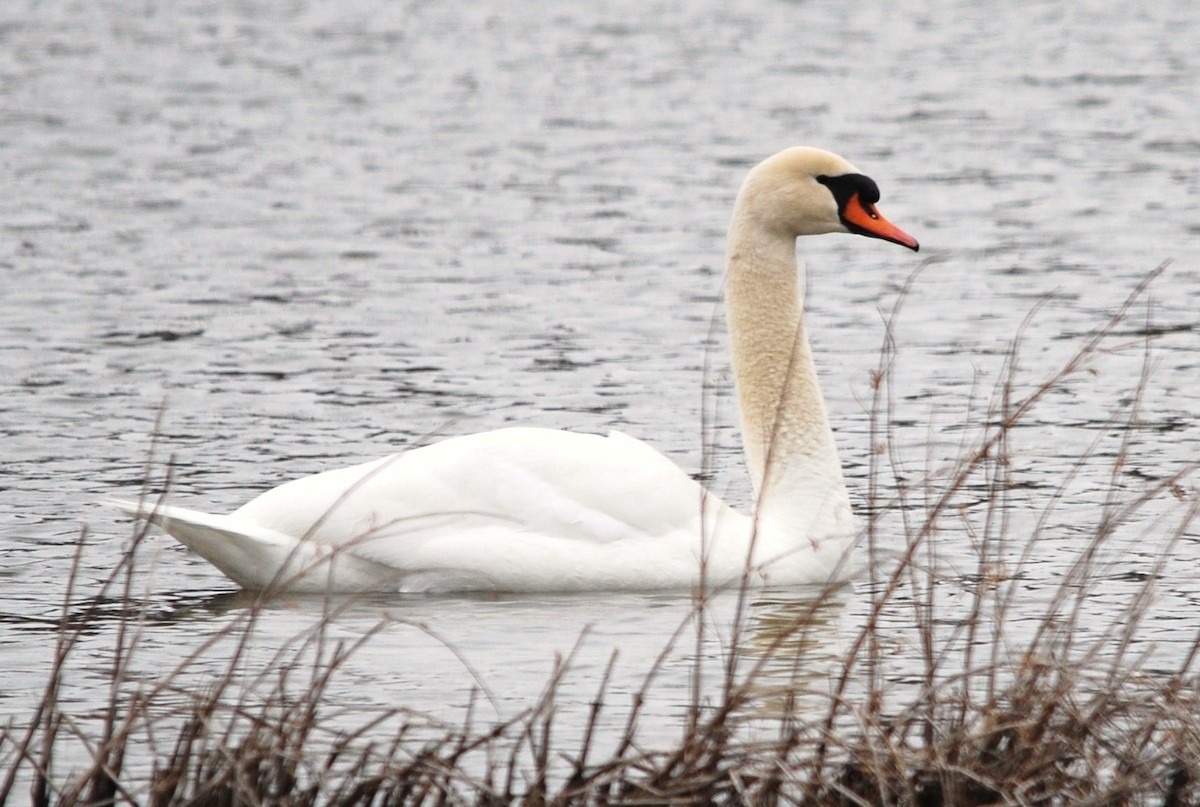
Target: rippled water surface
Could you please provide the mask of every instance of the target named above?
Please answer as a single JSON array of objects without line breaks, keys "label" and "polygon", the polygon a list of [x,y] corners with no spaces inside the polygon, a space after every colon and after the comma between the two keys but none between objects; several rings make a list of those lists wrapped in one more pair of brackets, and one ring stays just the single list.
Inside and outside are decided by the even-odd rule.
[{"label": "rippled water surface", "polygon": [[[1021,583],[1033,601],[1048,595],[1098,519],[1120,440],[1100,427],[1135,398],[1149,349],[1150,373],[1116,489],[1131,498],[1196,458],[1200,267],[1200,5],[1177,1],[1117,12],[1112,3],[804,2],[576,3],[40,2],[0,8],[0,424],[5,462],[0,468],[0,719],[22,722],[41,689],[72,556],[84,524],[91,534],[80,574],[84,593],[110,572],[131,527],[96,501],[160,485],[172,458],[176,502],[221,511],[292,477],[392,452],[428,435],[465,433],[517,423],[637,434],[694,471],[711,465],[713,486],[741,505],[747,500],[722,344],[705,342],[720,292],[724,224],[746,168],[784,145],[803,143],[838,149],[881,184],[883,210],[938,259],[920,274],[899,318],[893,444],[913,478],[956,457],[1025,317],[1040,302],[1020,350],[1022,384],[1047,377],[1160,261],[1174,262],[1088,371],[1035,412],[1013,438],[1013,531],[1019,537],[1066,479],[1071,494],[1050,517]],[[630,694],[691,608],[686,593],[613,596],[375,599],[351,606],[335,625],[349,639],[390,617],[334,686],[350,717],[397,705],[453,721],[482,679],[505,716],[525,706],[590,625],[567,691],[585,705],[613,648],[620,648],[615,701]],[[884,336],[883,317],[920,258],[881,242],[831,236],[803,241],[814,347],[855,502],[867,499],[872,371]],[[137,670],[151,680],[246,608],[228,581],[166,538],[153,539],[139,596],[147,615]],[[1195,529],[1172,548],[1146,635],[1165,666],[1198,631]],[[1150,574],[1180,506],[1170,495],[1148,506],[1092,606],[1098,626]],[[100,619],[85,641],[65,697],[86,706],[106,698],[105,665],[117,621]],[[662,739],[685,701],[695,646],[685,643],[670,659],[650,708]],[[265,655],[320,617],[320,603],[282,599],[264,613],[256,639]],[[937,538],[949,603],[973,568],[978,536],[954,519]],[[830,646],[862,617],[860,580],[821,627]],[[754,605],[759,627],[794,606],[787,592]],[[220,645],[203,655],[196,674],[224,669]],[[702,407],[719,404],[705,459]],[[888,522],[881,548],[898,550],[902,531]],[[1072,476],[1075,460],[1092,449],[1100,463]]]}]

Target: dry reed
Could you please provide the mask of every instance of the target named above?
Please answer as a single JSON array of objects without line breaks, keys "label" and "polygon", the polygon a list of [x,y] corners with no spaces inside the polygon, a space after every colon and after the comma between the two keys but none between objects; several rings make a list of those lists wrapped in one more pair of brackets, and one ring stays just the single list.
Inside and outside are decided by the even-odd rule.
[{"label": "dry reed", "polygon": [[[261,604],[253,605],[154,684],[131,684],[129,672],[143,625],[133,584],[145,535],[143,526],[98,592],[79,602],[75,593],[84,539],[65,590],[51,672],[41,699],[26,718],[0,728],[0,804],[27,786],[33,805],[235,805],[572,805],[731,804],[777,805],[1200,804],[1200,700],[1195,667],[1200,635],[1172,669],[1147,668],[1139,633],[1152,610],[1159,568],[1142,568],[1143,580],[1103,630],[1082,630],[1082,618],[1129,525],[1153,502],[1178,499],[1174,512],[1155,521],[1155,550],[1161,565],[1194,522],[1200,501],[1189,480],[1192,467],[1174,469],[1137,490],[1121,483],[1149,374],[1101,431],[1119,445],[1106,459],[1109,489],[1055,591],[1039,604],[1037,626],[1012,635],[1011,616],[1022,604],[1022,582],[1076,474],[1094,468],[1095,452],[1085,452],[1059,490],[1048,493],[1030,526],[1014,518],[1013,438],[1050,393],[1076,382],[1124,324],[1161,267],[1136,287],[1122,308],[1084,339],[1059,370],[1032,387],[1019,382],[1020,341],[953,468],[914,479],[888,438],[894,396],[892,323],[873,386],[872,459],[865,535],[866,572],[856,585],[864,618],[846,636],[833,678],[814,712],[812,691],[769,689],[777,712],[769,736],[754,736],[744,728],[764,697],[763,670],[773,663],[797,663],[806,632],[838,592],[824,591],[771,626],[768,640],[749,647],[752,590],[743,591],[722,664],[710,670],[700,661],[707,596],[696,595],[696,659],[690,705],[676,746],[648,752],[639,740],[639,719],[665,650],[624,716],[624,730],[612,748],[596,740],[613,666],[603,672],[582,727],[562,728],[555,698],[572,657],[563,658],[539,699],[518,715],[493,725],[467,710],[460,725],[416,731],[398,708],[333,738],[316,736],[319,704],[344,663],[370,636],[346,644],[325,633],[337,607],[258,672],[257,687],[244,686],[241,668]],[[82,720],[61,697],[61,680],[90,624],[115,601],[123,607],[109,670],[110,696],[98,725]],[[949,603],[935,536],[971,536],[976,564],[955,582],[967,598]],[[220,642],[230,642],[228,672],[179,704],[179,679],[194,659]],[[894,676],[890,647],[915,647],[919,675]],[[128,748],[135,741],[154,750],[150,774],[131,771]],[[58,761],[68,747],[91,762],[66,768]],[[395,717],[402,726],[381,743],[376,728]],[[718,698],[706,698],[707,676],[718,678]]]}]

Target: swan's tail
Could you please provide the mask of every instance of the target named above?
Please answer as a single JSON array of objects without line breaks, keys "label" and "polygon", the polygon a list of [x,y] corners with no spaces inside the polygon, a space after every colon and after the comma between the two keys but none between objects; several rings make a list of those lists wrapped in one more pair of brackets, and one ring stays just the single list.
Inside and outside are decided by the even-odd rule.
[{"label": "swan's tail", "polygon": [[159,504],[152,507],[127,500],[108,499],[104,503],[136,518],[153,523],[208,561],[240,586],[252,590],[270,590],[285,589],[290,592],[367,591],[394,588],[395,570],[330,546],[296,538],[231,515],[215,515],[180,507]]}]

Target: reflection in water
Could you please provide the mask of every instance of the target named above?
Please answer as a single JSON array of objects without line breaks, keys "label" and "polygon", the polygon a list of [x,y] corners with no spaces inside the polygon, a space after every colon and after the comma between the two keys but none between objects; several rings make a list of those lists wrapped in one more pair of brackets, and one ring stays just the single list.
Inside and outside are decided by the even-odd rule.
[{"label": "reflection in water", "polygon": [[[366,720],[392,714],[372,731],[373,737],[423,724],[431,737],[455,724],[471,701],[490,705],[477,715],[483,723],[515,718],[539,699],[563,658],[567,662],[554,694],[557,730],[567,737],[582,731],[589,704],[600,694],[605,706],[596,728],[600,739],[615,740],[625,728],[632,703],[641,699],[639,739],[650,748],[677,738],[679,716],[699,706],[703,712],[725,698],[724,666],[730,637],[738,637],[739,719],[770,724],[824,714],[837,665],[842,617],[853,588],[843,587],[832,592],[775,590],[752,593],[738,630],[738,595],[727,592],[705,599],[702,614],[689,593],[621,593],[598,598],[583,595],[411,597],[378,594],[332,597],[279,595],[268,599],[243,591],[157,594],[144,598],[93,598],[71,604],[64,627],[78,636],[79,647],[67,669],[85,671],[86,678],[109,677],[114,649],[124,634],[127,685],[144,688],[166,686],[153,707],[165,715],[187,709],[192,693],[228,677],[229,697],[248,704],[273,698],[283,672],[302,683],[329,666],[337,648],[353,647],[324,685],[325,730],[357,732]],[[604,692],[597,691],[601,673],[616,658]],[[48,619],[35,629],[55,634],[61,626]],[[707,625],[698,645],[695,630]]]},{"label": "reflection in water", "polygon": [[828,713],[832,682],[841,668],[844,647],[843,618],[847,603],[854,591],[851,585],[827,591],[803,593],[765,592],[753,601],[743,650],[751,671],[748,691],[755,706],[754,717],[800,720]]}]

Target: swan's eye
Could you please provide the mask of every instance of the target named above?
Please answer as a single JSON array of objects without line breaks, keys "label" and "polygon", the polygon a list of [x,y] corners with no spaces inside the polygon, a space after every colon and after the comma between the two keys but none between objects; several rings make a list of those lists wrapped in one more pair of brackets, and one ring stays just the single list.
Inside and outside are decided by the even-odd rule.
[{"label": "swan's eye", "polygon": [[816,176],[816,181],[829,189],[837,202],[839,213],[844,215],[851,204],[861,208],[863,212],[873,219],[878,219],[878,214],[874,209],[874,205],[880,198],[878,187],[870,178],[860,174],[847,174],[832,177],[824,175]]}]

